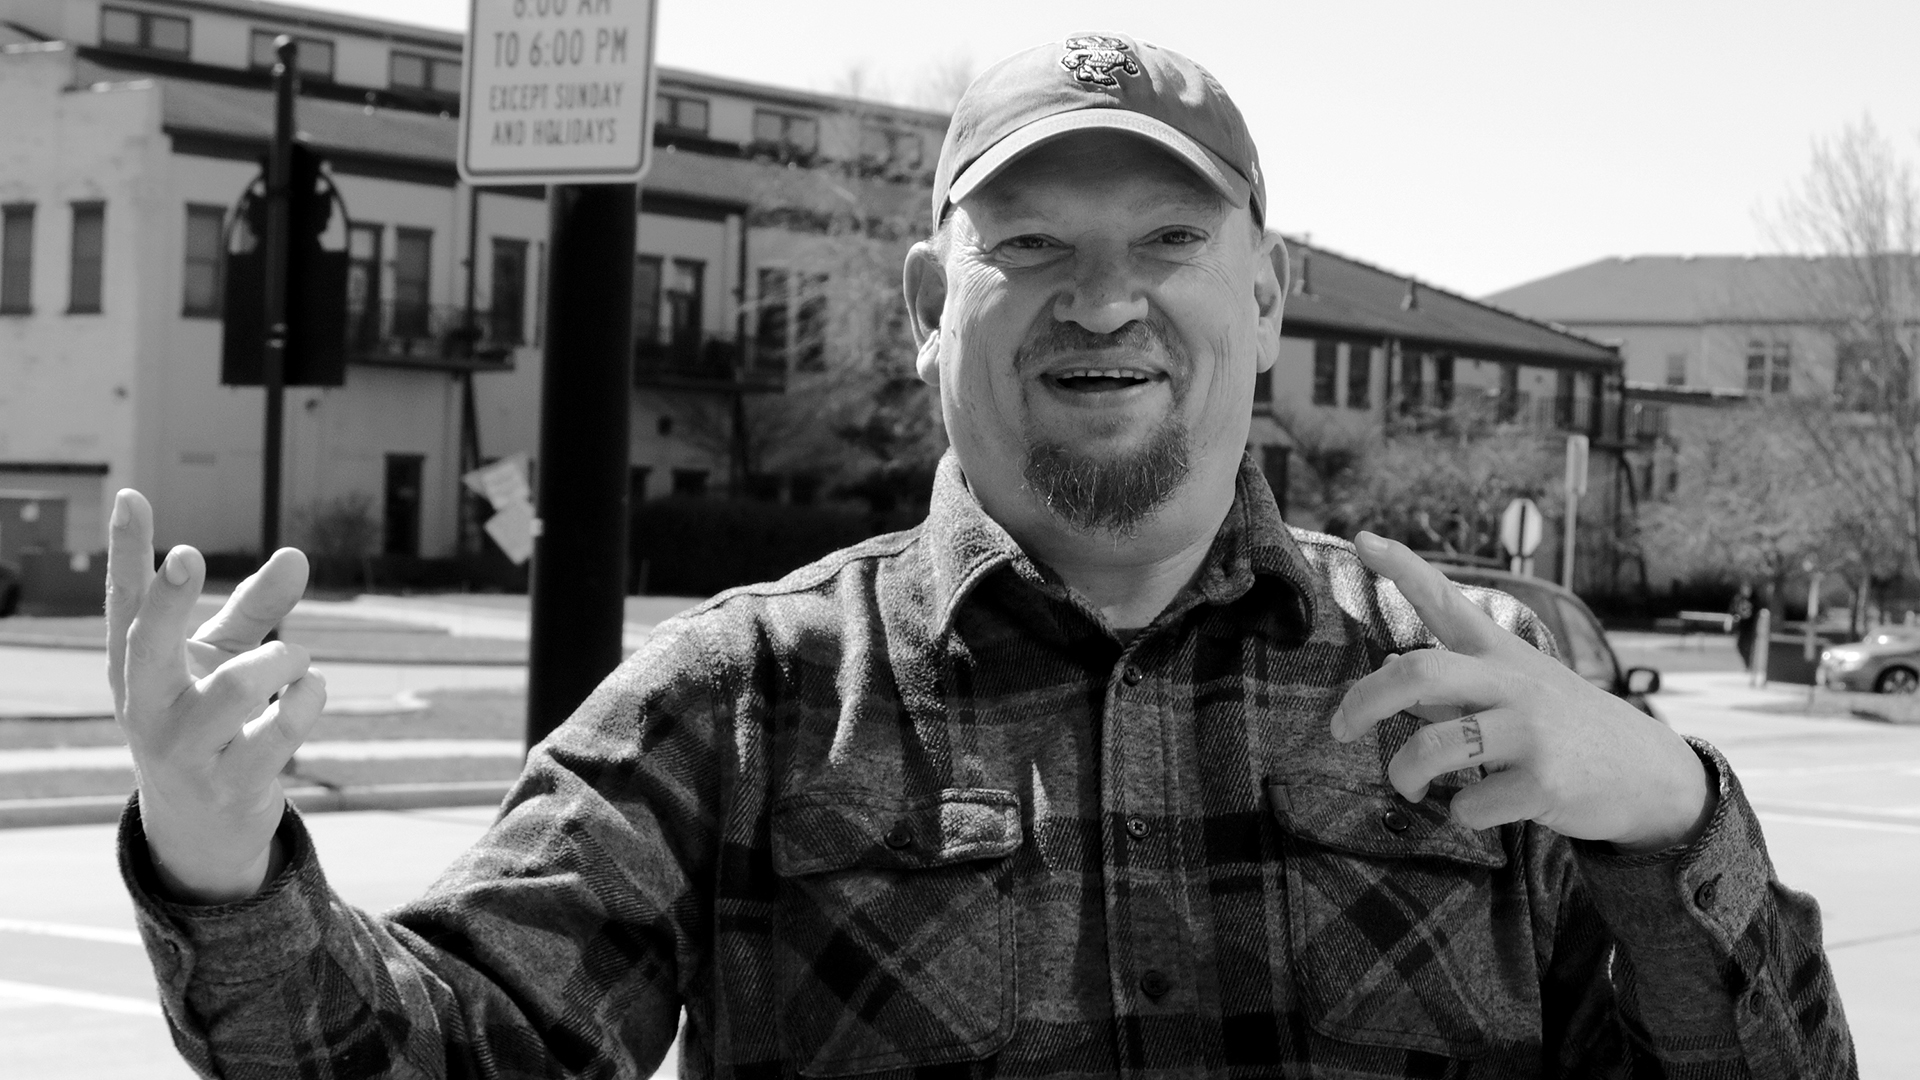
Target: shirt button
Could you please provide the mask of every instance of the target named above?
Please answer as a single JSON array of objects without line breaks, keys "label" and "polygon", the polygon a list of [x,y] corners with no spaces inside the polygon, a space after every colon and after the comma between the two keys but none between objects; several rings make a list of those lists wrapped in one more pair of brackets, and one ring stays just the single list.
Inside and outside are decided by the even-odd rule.
[{"label": "shirt button", "polygon": [[1382,816],[1380,822],[1383,828],[1395,834],[1404,833],[1412,824],[1411,819],[1401,810],[1395,808],[1387,810]]},{"label": "shirt button", "polygon": [[910,847],[914,841],[913,832],[906,823],[902,822],[894,825],[885,835],[884,840],[888,847],[898,850]]},{"label": "shirt button", "polygon": [[1717,875],[1699,885],[1694,894],[1694,901],[1697,907],[1704,911],[1713,909],[1717,901],[1717,884],[1719,879]]},{"label": "shirt button", "polygon": [[1123,671],[1122,680],[1128,686],[1138,686],[1144,679],[1144,674],[1137,666],[1129,664]]},{"label": "shirt button", "polygon": [[1126,832],[1135,840],[1143,840],[1149,836],[1151,830],[1149,823],[1142,817],[1135,816],[1129,818],[1126,823]]},{"label": "shirt button", "polygon": [[1166,994],[1171,987],[1171,981],[1167,975],[1158,969],[1149,969],[1140,976],[1139,985],[1142,992],[1151,999],[1157,1000]]}]

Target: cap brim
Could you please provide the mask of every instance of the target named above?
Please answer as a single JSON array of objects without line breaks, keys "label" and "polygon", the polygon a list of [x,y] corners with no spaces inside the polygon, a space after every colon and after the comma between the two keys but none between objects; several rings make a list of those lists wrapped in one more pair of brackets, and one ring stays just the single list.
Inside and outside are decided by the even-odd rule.
[{"label": "cap brim", "polygon": [[950,184],[946,200],[953,205],[963,200],[1023,154],[1048,141],[1073,132],[1098,129],[1120,131],[1148,139],[1165,148],[1201,176],[1236,208],[1248,207],[1251,196],[1251,183],[1219,156],[1165,122],[1138,112],[1115,108],[1085,108],[1047,116],[1033,122],[1005,137],[965,168]]}]

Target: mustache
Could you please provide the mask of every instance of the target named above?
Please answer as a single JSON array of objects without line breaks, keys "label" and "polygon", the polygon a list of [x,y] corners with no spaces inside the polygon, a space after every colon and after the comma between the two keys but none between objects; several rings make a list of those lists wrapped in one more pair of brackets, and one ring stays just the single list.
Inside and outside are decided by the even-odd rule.
[{"label": "mustache", "polygon": [[1107,334],[1093,332],[1075,322],[1046,319],[1015,352],[1016,371],[1027,371],[1062,353],[1118,351],[1161,354],[1165,357],[1172,374],[1182,374],[1190,367],[1187,353],[1170,327],[1156,317],[1134,320]]}]

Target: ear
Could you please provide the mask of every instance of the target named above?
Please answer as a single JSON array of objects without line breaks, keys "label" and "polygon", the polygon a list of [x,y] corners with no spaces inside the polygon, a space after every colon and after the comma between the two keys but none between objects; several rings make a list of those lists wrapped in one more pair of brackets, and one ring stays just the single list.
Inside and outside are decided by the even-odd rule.
[{"label": "ear", "polygon": [[914,369],[920,373],[920,381],[934,387],[940,386],[940,316],[947,308],[947,269],[932,245],[923,240],[907,251],[907,262],[900,272],[900,291],[907,296],[907,323],[913,327]]},{"label": "ear", "polygon": [[1255,268],[1254,291],[1258,314],[1257,335],[1257,372],[1268,372],[1278,360],[1285,301],[1290,290],[1291,268],[1290,255],[1280,234],[1268,228],[1263,234],[1257,248],[1257,264]]}]

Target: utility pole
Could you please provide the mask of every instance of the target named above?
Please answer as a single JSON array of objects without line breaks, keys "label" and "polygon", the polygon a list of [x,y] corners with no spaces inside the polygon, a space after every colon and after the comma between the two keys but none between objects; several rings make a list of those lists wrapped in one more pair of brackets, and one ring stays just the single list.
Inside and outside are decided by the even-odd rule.
[{"label": "utility pole", "polygon": [[553,185],[549,190],[550,236],[534,549],[532,561],[527,743],[531,748],[563,721],[621,661],[628,531],[630,406],[632,378],[632,280],[637,227],[638,186],[629,184]]},{"label": "utility pole", "polygon": [[285,363],[288,335],[288,273],[290,249],[292,146],[297,42],[285,34],[275,40],[276,63],[272,71],[275,96],[275,126],[267,165],[267,234],[265,240],[265,262],[263,380],[265,412],[262,466],[261,556],[263,563],[280,545],[281,472]]},{"label": "utility pole", "polygon": [[1578,502],[1587,490],[1589,443],[1588,435],[1574,434],[1567,437],[1564,489],[1566,511],[1564,543],[1562,557],[1562,586],[1570,590],[1573,586],[1576,547]]}]

